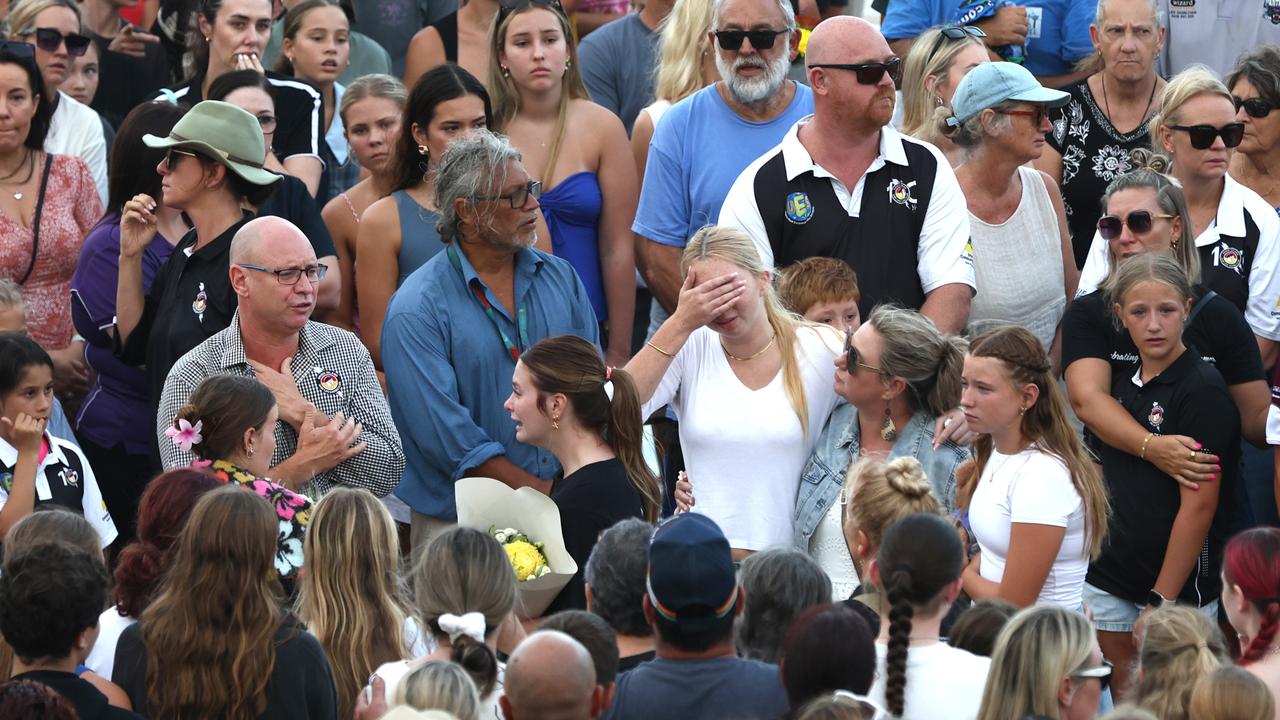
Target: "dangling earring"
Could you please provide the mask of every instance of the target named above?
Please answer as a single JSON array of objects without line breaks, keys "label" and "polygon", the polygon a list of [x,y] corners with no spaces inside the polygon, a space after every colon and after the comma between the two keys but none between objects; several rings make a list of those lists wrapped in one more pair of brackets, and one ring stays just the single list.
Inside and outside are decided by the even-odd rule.
[{"label": "dangling earring", "polygon": [[255,453],[255,449],[251,444],[247,449],[246,453],[247,457],[253,457]]},{"label": "dangling earring", "polygon": [[1025,416],[1026,410],[1027,412],[1027,407],[1023,406],[1024,407],[1020,407],[1020,418]]},{"label": "dangling earring", "polygon": [[510,72],[508,68],[504,66],[501,68],[502,74],[503,78],[510,78]]},{"label": "dangling earring", "polygon": [[884,420],[880,431],[880,435],[883,440],[887,442],[892,442],[896,440],[898,436],[897,428],[890,415],[889,406],[886,404]]},{"label": "dangling earring", "polygon": [[1177,252],[1179,245],[1179,238],[1175,237],[1171,243],[1171,252]]},{"label": "dangling earring", "polygon": [[566,59],[565,68],[567,71],[571,66],[571,59]]},{"label": "dangling earring", "polygon": [[935,104],[937,107],[941,107],[944,105],[944,101],[939,94],[934,96]]},{"label": "dangling earring", "polygon": [[558,420],[558,418],[553,418],[552,421],[552,428],[558,430],[560,427]]}]

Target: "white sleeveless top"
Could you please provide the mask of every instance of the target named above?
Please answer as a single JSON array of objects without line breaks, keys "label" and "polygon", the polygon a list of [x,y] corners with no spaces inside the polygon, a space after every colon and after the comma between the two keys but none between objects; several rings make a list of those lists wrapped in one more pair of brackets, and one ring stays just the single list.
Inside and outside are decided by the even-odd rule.
[{"label": "white sleeveless top", "polygon": [[1066,304],[1061,237],[1056,213],[1040,172],[1022,165],[1018,168],[1023,190],[1018,207],[1009,219],[998,225],[988,224],[969,212],[977,292],[972,301],[968,329],[971,336],[1000,326],[1019,325],[1027,328],[1040,339],[1047,351],[1051,345]]}]

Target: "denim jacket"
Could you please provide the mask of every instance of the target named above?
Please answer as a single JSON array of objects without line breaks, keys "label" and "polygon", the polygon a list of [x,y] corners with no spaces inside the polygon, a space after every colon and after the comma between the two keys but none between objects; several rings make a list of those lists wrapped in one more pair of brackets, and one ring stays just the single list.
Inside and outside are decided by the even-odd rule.
[{"label": "denim jacket", "polygon": [[[860,442],[857,408],[850,404],[841,404],[832,412],[804,469],[797,497],[794,518],[794,545],[807,552],[810,539],[832,503],[837,502],[848,469],[859,454]],[[925,473],[932,483],[935,495],[948,512],[954,506],[956,467],[970,456],[969,449],[948,440],[937,449],[933,448],[935,418],[921,412],[915,414],[909,423],[899,430],[899,435],[890,452],[889,459],[904,456],[914,456],[922,465]]]}]

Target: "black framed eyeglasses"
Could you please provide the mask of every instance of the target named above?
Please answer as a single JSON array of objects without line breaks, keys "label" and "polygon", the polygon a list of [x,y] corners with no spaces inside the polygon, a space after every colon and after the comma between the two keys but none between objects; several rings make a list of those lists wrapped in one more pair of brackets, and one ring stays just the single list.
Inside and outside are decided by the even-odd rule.
[{"label": "black framed eyeglasses", "polygon": [[714,31],[717,42],[722,49],[730,51],[738,51],[742,46],[744,39],[749,40],[753,49],[758,50],[765,50],[773,48],[778,36],[791,32],[792,28],[787,27],[779,30],[722,30]]},{"label": "black framed eyeglasses", "polygon": [[83,56],[87,51],[91,38],[77,33],[70,33],[64,34],[55,28],[34,28],[19,34],[24,37],[35,34],[35,45],[46,52],[56,52],[60,46],[65,42],[68,55],[75,57]]},{"label": "black framed eyeglasses", "polygon": [[1102,238],[1109,241],[1120,237],[1124,226],[1127,225],[1133,234],[1145,234],[1151,230],[1156,219],[1172,219],[1174,215],[1164,214],[1153,214],[1146,210],[1136,210],[1129,213],[1126,219],[1113,215],[1105,215],[1099,218],[1097,225],[1098,231]]},{"label": "black framed eyeglasses", "polygon": [[1204,124],[1191,126],[1181,125],[1173,125],[1167,126],[1172,130],[1187,132],[1193,149],[1203,150],[1210,148],[1217,137],[1221,137],[1225,146],[1229,148],[1237,147],[1242,141],[1244,130],[1244,123],[1234,122],[1220,127]]},{"label": "black framed eyeglasses", "polygon": [[1242,107],[1248,115],[1253,118],[1259,119],[1267,117],[1272,110],[1276,109],[1280,106],[1269,102],[1259,97],[1244,99],[1232,94],[1232,100],[1238,113]]},{"label": "black framed eyeglasses", "polygon": [[476,201],[491,201],[508,200],[512,209],[523,209],[531,196],[535,200],[540,198],[543,192],[542,183],[538,181],[530,181],[525,185],[507,194],[492,196],[473,196],[469,199]]},{"label": "black framed eyeglasses", "polygon": [[949,25],[939,29],[940,35],[938,40],[926,60],[926,66],[948,41],[959,41],[969,37],[981,40],[988,35],[980,28],[969,25]]},{"label": "black framed eyeglasses", "polygon": [[301,268],[270,269],[262,266],[246,264],[238,264],[239,267],[265,273],[273,274],[281,285],[295,285],[304,274],[310,283],[317,283],[325,277],[328,269],[326,265],[321,262]]},{"label": "black framed eyeglasses", "polygon": [[1108,660],[1104,659],[1100,665],[1096,667],[1083,669],[1072,674],[1071,678],[1094,678],[1099,680],[1101,684],[1101,691],[1106,691],[1110,684],[1113,670],[1113,664]]},{"label": "black framed eyeglasses", "polygon": [[516,11],[531,7],[548,9],[562,16],[567,16],[558,0],[501,0],[498,14],[495,23],[495,27],[500,27],[507,16]]},{"label": "black framed eyeglasses", "polygon": [[860,354],[853,344],[852,340],[854,333],[847,330],[844,348],[844,352],[846,359],[846,371],[852,375],[855,371],[855,367],[860,367],[880,374],[884,374],[883,369],[872,366],[861,361]]},{"label": "black framed eyeglasses", "polygon": [[887,72],[895,85],[901,80],[902,59],[894,57],[884,62],[853,64],[838,64],[832,63],[810,64],[808,68],[820,68],[846,70],[854,72],[858,83],[865,85],[877,85]]}]

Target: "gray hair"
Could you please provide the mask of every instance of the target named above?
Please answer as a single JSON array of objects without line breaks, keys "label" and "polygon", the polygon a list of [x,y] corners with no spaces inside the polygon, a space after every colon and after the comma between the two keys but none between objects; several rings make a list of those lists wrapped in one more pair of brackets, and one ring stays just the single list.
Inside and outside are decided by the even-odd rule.
[{"label": "gray hair", "polygon": [[621,520],[602,534],[591,552],[584,569],[584,579],[590,587],[592,602],[591,611],[606,621],[619,635],[636,636],[649,636],[650,629],[643,612],[642,600],[646,592],[648,549],[654,530],[653,526],[637,518]]},{"label": "gray hair", "polygon": [[998,137],[1009,131],[1012,126],[1012,119],[1001,111],[1013,108],[1019,101],[1007,100],[984,109],[991,109],[997,114],[984,126],[982,110],[954,127],[947,124],[947,114],[935,116],[938,127],[942,134],[950,138],[958,147],[970,149],[982,144],[989,137]]},{"label": "gray hair", "polygon": [[741,586],[746,598],[744,608],[734,628],[737,652],[742,657],[776,664],[781,659],[786,633],[795,618],[808,608],[831,602],[832,586],[826,572],[806,553],[793,548],[776,548],[752,554],[741,564]]},{"label": "gray hair", "polygon": [[[1165,26],[1165,14],[1160,8],[1157,0],[1145,0],[1150,7],[1151,17],[1158,28]],[[1095,16],[1095,24],[1101,28],[1105,18],[1105,7],[1109,0],[1098,0]]]},{"label": "gray hair", "polygon": [[455,205],[458,199],[470,201],[506,184],[508,163],[521,161],[522,155],[505,136],[495,134],[487,130],[478,130],[450,144],[437,162],[435,170],[436,176],[435,201],[440,217],[436,225],[443,242],[449,243],[461,238],[461,221]]},{"label": "gray hair", "polygon": [[1240,56],[1237,60],[1234,68],[1224,81],[1229,90],[1240,80],[1247,80],[1255,89],[1261,98],[1271,104],[1280,103],[1280,47],[1273,45],[1261,45]]},{"label": "gray hair", "polygon": [[0,279],[0,308],[23,308],[24,304],[21,294],[21,288],[17,283],[10,279]]},{"label": "gray hair", "polygon": [[960,405],[961,376],[967,344],[961,337],[942,334],[930,319],[914,311],[888,305],[875,307],[865,322],[874,327],[882,339],[880,366],[887,375],[903,379],[909,389],[906,395],[909,404],[914,411],[925,411],[937,417]]},{"label": "gray hair", "polygon": [[[783,14],[786,27],[789,32],[781,39],[785,43],[789,43],[790,39],[791,33],[795,31],[796,25],[795,12],[788,0],[775,0],[779,9]],[[714,0],[712,12],[712,29],[715,30],[719,29],[720,17],[723,5],[730,0]]]}]

